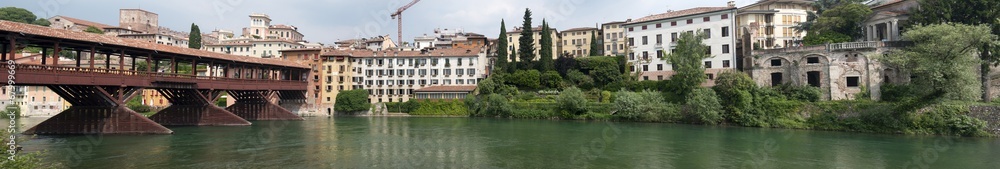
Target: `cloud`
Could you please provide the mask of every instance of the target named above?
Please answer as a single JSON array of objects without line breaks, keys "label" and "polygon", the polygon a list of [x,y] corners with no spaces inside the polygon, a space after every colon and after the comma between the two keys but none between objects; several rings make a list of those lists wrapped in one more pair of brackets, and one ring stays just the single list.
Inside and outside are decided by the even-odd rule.
[{"label": "cloud", "polygon": [[[396,35],[396,21],[389,18],[389,14],[397,8],[410,2],[410,0],[388,0],[368,1],[346,0],[315,1],[297,0],[271,1],[233,0],[172,0],[168,1],[56,0],[44,0],[30,1],[8,0],[0,2],[0,6],[13,6],[27,9],[43,17],[63,15],[117,26],[119,8],[139,8],[160,14],[160,25],[176,30],[187,31],[191,23],[197,23],[206,33],[212,29],[227,29],[239,34],[243,27],[249,26],[249,13],[266,13],[273,19],[272,24],[284,24],[297,26],[307,39],[314,42],[332,43],[338,40],[356,38],[360,35],[372,36],[390,34],[394,39]],[[676,10],[704,6],[725,6],[727,0],[582,0],[505,0],[483,1],[453,0],[423,0],[404,12],[404,41],[412,41],[413,37],[433,33],[434,28],[462,29],[468,32],[474,32],[493,37],[497,37],[500,19],[506,20],[508,29],[521,25],[524,8],[530,8],[533,12],[533,25],[538,26],[544,18],[555,28],[564,29],[579,27],[592,27],[596,24],[637,18],[670,10]],[[746,5],[756,2],[756,0],[737,0],[737,5]]]}]

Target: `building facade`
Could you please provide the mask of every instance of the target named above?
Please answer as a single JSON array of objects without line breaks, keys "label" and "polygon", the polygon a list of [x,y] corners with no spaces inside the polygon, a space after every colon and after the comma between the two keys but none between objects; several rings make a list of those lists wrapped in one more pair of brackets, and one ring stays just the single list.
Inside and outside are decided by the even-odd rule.
[{"label": "building facade", "polygon": [[158,32],[160,28],[158,24],[158,14],[140,9],[120,9],[119,26],[122,28],[148,33],[154,32]]},{"label": "building facade", "polygon": [[[507,32],[508,41],[508,45],[506,49],[511,56],[507,58],[511,60],[510,62],[514,62],[519,61],[520,58],[516,56],[518,52],[518,48],[520,44],[519,40],[521,35],[522,28],[514,28],[516,29]],[[563,44],[561,39],[561,35],[559,31],[555,28],[549,28],[551,29],[552,49],[552,53],[553,59],[557,58],[562,51]],[[541,44],[539,42],[541,39],[541,31],[542,29],[540,25],[539,27],[532,28],[532,37],[534,45],[535,51],[533,52],[535,56],[534,60],[536,60],[540,57],[539,52],[541,48]]]},{"label": "building facade", "polygon": [[855,99],[857,95],[868,91],[873,99],[879,99],[881,85],[888,83],[905,83],[910,81],[910,76],[899,69],[885,65],[870,57],[884,54],[894,48],[902,47],[904,43],[883,42],[875,41],[866,41],[864,42],[853,42],[814,46],[794,47],[780,49],[758,50],[753,51],[754,58],[750,67],[750,73],[755,82],[760,86],[774,86],[786,84],[803,86],[807,85],[820,88],[823,94],[823,99],[830,100],[848,100]]},{"label": "building facade", "polygon": [[[353,83],[353,89],[364,89],[369,91],[370,95],[369,99],[371,103],[388,102],[405,102],[412,98],[415,90],[432,86],[455,86],[476,85],[480,79],[485,78],[487,58],[485,50],[481,49],[470,50],[466,49],[438,49],[434,50],[410,51],[382,51],[360,50],[335,50],[322,54],[327,57],[346,57],[351,59],[353,78],[349,81]],[[334,83],[339,85],[339,75],[331,78],[338,78]],[[333,68],[339,72],[339,66]]]},{"label": "building facade", "polygon": [[580,28],[574,28],[565,30],[561,32],[563,48],[561,53],[564,55],[553,55],[556,56],[566,56],[581,57],[590,55],[591,43],[598,43],[599,46],[602,46],[599,39],[603,36],[598,28],[586,27]]},{"label": "building facade", "polygon": [[[307,43],[303,40],[304,35],[299,32],[297,27],[288,25],[272,25],[270,17],[265,14],[255,14],[249,15],[250,26],[244,28],[240,37],[234,37],[233,32],[221,30],[213,31],[213,36],[219,41],[217,43],[204,44],[202,50],[235,55],[264,58],[276,58],[283,56],[282,50],[305,48]],[[318,47],[314,45],[308,45],[312,47]]]},{"label": "building facade", "polygon": [[903,25],[905,25],[909,18],[910,9],[914,9],[919,6],[919,2],[916,0],[897,0],[889,2],[884,2],[878,5],[872,7],[873,15],[864,22],[865,40],[870,41],[902,41],[901,31],[903,30]]},{"label": "building facade", "polygon": [[729,7],[701,7],[658,14],[636,19],[624,24],[628,38],[627,42],[632,49],[626,59],[632,64],[630,70],[639,73],[640,80],[666,80],[675,73],[664,57],[674,49],[681,33],[700,33],[704,38],[703,43],[709,47],[708,53],[710,57],[703,60],[706,73],[709,77],[708,84],[712,84],[716,74],[724,70],[732,69],[735,58],[735,39],[734,32],[736,8],[731,2]]},{"label": "building facade", "polygon": [[[325,97],[331,97],[321,92],[323,86],[320,82],[323,72],[319,69],[323,63],[321,60],[320,55],[323,51],[329,49],[313,48],[303,48],[299,49],[289,49],[281,51],[283,60],[292,61],[300,64],[304,64],[309,66],[311,70],[308,74],[308,86],[306,90],[306,111],[301,112],[316,113],[320,112],[320,107],[327,106],[323,101]],[[332,107],[332,104],[327,105]]]},{"label": "building facade", "polygon": [[604,48],[603,52],[605,56],[612,56],[625,55],[627,54],[626,45],[626,38],[625,30],[623,24],[631,20],[624,21],[618,21],[606,23],[602,24],[603,42]]},{"label": "building facade", "polygon": [[[736,37],[742,42],[747,44],[752,49],[770,49],[797,46],[802,39],[807,33],[806,31],[798,31],[793,28],[801,22],[807,22],[808,12],[816,12],[812,5],[814,2],[810,0],[763,0],[750,5],[739,8],[737,15],[737,30]],[[743,39],[744,35],[749,35],[748,39]]]}]

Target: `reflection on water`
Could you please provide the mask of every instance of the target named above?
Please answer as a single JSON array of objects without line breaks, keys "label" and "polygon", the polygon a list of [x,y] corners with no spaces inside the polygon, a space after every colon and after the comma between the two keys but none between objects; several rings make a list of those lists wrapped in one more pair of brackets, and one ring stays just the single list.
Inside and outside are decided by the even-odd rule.
[{"label": "reflection on water", "polygon": [[[1000,155],[1000,141],[990,138],[965,138],[858,134],[834,132],[661,124],[460,118],[309,118],[304,121],[255,121],[253,126],[229,127],[172,127],[174,135],[106,136],[38,136],[21,144],[28,151],[46,150],[51,155],[48,160],[61,162],[73,168],[438,168],[442,166],[448,168],[742,168],[888,168],[911,167],[952,168],[992,168],[1000,165],[1000,160],[992,160]],[[32,127],[43,119],[29,118],[18,122]]]}]

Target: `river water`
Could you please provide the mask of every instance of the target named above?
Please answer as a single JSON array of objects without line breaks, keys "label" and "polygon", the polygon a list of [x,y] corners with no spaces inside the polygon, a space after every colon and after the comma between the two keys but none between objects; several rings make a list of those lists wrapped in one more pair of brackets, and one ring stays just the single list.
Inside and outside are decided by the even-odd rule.
[{"label": "river water", "polygon": [[[72,168],[904,168],[1000,168],[1000,139],[861,134],[837,132],[666,124],[465,118],[376,117],[307,118],[303,121],[255,121],[252,126],[234,127],[170,127],[175,133],[170,135],[108,136],[37,136],[20,144],[27,151],[46,151],[49,155],[47,161],[59,162]],[[29,126],[39,123],[42,119],[30,118],[19,121]]]}]

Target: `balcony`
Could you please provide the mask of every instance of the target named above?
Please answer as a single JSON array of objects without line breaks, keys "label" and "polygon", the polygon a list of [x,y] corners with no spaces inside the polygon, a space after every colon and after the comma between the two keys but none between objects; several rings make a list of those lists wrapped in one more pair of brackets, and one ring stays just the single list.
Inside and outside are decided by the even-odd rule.
[{"label": "balcony", "polygon": [[664,49],[663,48],[663,44],[661,43],[656,43],[655,45],[654,43],[654,48],[660,50]]}]

